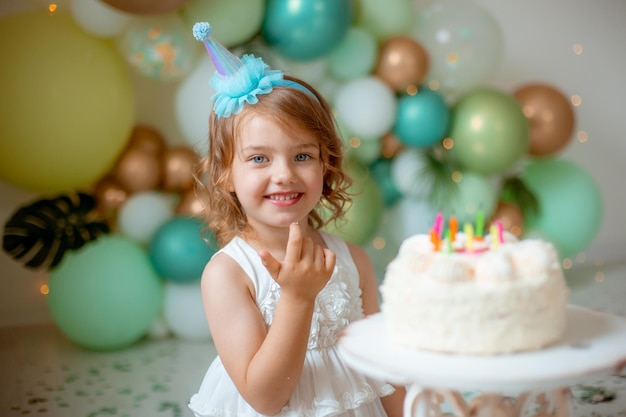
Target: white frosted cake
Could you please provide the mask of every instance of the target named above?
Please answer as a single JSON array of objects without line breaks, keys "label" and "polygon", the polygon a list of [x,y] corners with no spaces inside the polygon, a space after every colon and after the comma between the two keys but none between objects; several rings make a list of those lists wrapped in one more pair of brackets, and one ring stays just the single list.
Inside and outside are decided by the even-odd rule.
[{"label": "white frosted cake", "polygon": [[567,302],[569,293],[555,249],[550,243],[540,240],[518,240],[511,234],[500,232],[500,241],[496,241],[494,236],[487,235],[482,239],[473,239],[469,246],[466,233],[457,233],[453,241],[440,241],[435,245],[430,235],[417,235],[409,238],[402,243],[397,256],[388,266],[381,288],[383,317],[388,338],[391,343],[403,347],[453,353],[479,355],[493,355],[540,349],[560,341],[565,331]]}]

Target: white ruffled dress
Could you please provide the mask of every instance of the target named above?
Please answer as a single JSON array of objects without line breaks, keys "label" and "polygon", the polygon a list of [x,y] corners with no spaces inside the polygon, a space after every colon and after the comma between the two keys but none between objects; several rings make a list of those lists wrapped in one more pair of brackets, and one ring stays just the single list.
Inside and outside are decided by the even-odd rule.
[{"label": "white ruffled dress", "polygon": [[[346,243],[334,235],[322,233],[326,245],[336,254],[337,260],[334,272],[326,287],[317,295],[304,365],[300,379],[288,403],[277,416],[284,417],[382,417],[386,416],[379,397],[391,394],[395,389],[385,382],[367,377],[347,366],[338,352],[336,344],[340,333],[349,323],[363,316],[358,273]],[[190,400],[189,407],[196,417],[258,417],[263,415],[256,411],[241,397],[218,356],[210,366],[198,391]],[[256,293],[256,302],[267,326],[271,325],[280,293],[280,287],[267,272],[255,250],[241,238],[235,238],[221,250],[236,260],[252,280]]]}]

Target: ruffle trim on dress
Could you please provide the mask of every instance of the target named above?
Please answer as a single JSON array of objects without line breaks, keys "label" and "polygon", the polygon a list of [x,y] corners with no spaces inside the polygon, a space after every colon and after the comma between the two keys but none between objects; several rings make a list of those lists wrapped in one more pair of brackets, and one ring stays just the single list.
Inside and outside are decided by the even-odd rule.
[{"label": "ruffle trim on dress", "polygon": [[[393,393],[395,389],[391,385],[379,380],[369,378],[353,370],[340,361],[335,349],[316,351],[307,351],[306,363],[301,378],[288,403],[277,416],[282,417],[331,417],[364,406],[364,410],[356,414],[361,417],[377,417],[381,414],[375,411],[381,405],[374,403],[378,398]],[[212,364],[198,393],[191,398],[189,407],[197,417],[258,417],[262,415],[243,399],[218,359]]]}]

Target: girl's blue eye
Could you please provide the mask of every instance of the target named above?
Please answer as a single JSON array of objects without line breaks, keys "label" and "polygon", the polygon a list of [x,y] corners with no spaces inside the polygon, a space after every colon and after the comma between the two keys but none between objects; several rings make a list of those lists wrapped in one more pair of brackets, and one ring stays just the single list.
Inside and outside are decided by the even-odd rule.
[{"label": "girl's blue eye", "polygon": [[266,158],[264,156],[256,155],[258,156],[253,156],[251,160],[255,163],[262,163],[266,161]]},{"label": "girl's blue eye", "polygon": [[307,154],[298,154],[295,159],[298,161],[305,161],[309,159],[311,157]]}]

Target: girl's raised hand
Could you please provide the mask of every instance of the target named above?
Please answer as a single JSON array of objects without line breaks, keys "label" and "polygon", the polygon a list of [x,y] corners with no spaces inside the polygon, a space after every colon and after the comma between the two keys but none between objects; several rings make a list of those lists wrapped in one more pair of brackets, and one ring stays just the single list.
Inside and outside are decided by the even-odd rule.
[{"label": "girl's raised hand", "polygon": [[264,265],[272,277],[281,286],[281,294],[289,294],[307,300],[314,301],[316,296],[324,287],[332,275],[336,260],[335,253],[316,244],[309,238],[303,237],[301,228],[299,224],[293,222],[290,226],[285,258],[282,263],[274,258],[267,250],[258,251]]}]

